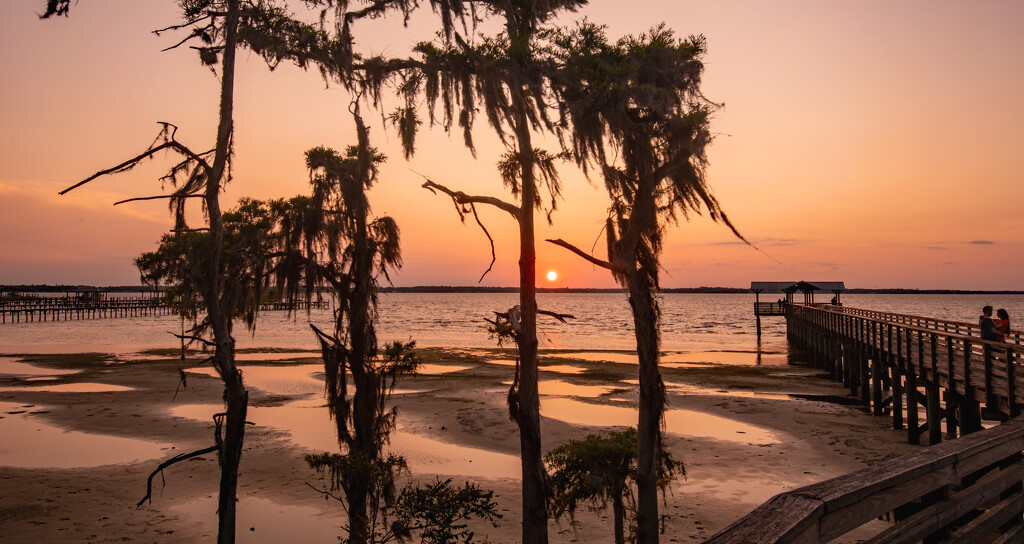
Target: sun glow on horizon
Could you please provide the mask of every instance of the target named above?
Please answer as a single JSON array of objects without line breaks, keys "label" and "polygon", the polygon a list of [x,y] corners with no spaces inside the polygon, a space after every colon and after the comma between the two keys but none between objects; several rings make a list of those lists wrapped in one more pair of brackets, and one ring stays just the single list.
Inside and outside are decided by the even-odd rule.
[{"label": "sun glow on horizon", "polygon": [[548,281],[552,281],[552,282],[558,279],[558,274],[556,271],[552,270],[546,273],[546,277]]}]

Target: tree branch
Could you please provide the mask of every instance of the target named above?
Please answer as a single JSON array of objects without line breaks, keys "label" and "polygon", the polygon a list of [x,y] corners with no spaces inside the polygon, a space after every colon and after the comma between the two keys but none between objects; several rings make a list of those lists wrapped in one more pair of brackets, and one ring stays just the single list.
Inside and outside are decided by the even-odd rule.
[{"label": "tree branch", "polygon": [[331,498],[336,500],[344,505],[345,503],[344,499],[328,491],[323,490],[318,488],[314,486],[308,482],[306,482],[306,485],[315,491],[321,494],[326,498]]},{"label": "tree branch", "polygon": [[442,185],[433,182],[429,177],[423,176],[427,181],[421,186],[436,194],[436,189],[448,195],[459,204],[467,204],[476,203],[489,204],[507,212],[511,215],[518,221],[520,208],[512,204],[507,203],[499,199],[492,197],[468,195],[460,191],[453,191]]},{"label": "tree branch", "polygon": [[117,205],[137,201],[144,201],[161,199],[180,198],[201,198],[205,196],[201,194],[171,194],[167,195],[160,195],[145,197],[135,197],[115,202],[113,205]]},{"label": "tree branch", "polygon": [[567,323],[566,319],[575,319],[575,316],[571,314],[562,314],[551,311],[544,310],[538,309],[536,313],[546,315],[553,317],[563,323]]},{"label": "tree branch", "polygon": [[481,276],[478,281],[478,283],[482,282],[485,276],[491,271],[496,260],[496,255],[494,241],[489,232],[479,218],[474,204],[470,204],[473,215],[478,225],[488,238],[490,246],[492,258],[488,268]]},{"label": "tree branch", "polygon": [[200,342],[204,344],[209,347],[217,346],[215,343],[203,338],[197,336],[185,335],[181,335],[176,333],[170,332],[175,337],[183,340],[196,341]]},{"label": "tree branch", "polygon": [[[155,146],[151,144],[147,150],[140,154],[111,168],[102,170],[83,180],[59,192],[59,195],[63,195],[102,176],[129,171],[142,161],[153,156],[158,152],[165,149],[173,149],[194,161],[206,171],[210,171],[210,166],[202,157],[174,139],[177,127],[171,123],[160,122],[163,128],[157,140],[164,139],[163,143]],[[174,127],[169,136],[167,133],[168,129]]]},{"label": "tree branch", "polygon": [[561,239],[546,239],[547,242],[560,246],[569,250],[593,264],[614,272],[619,272],[618,268],[611,262],[598,259],[594,257],[573,245]]},{"label": "tree branch", "polygon": [[220,446],[216,445],[189,453],[180,454],[160,464],[149,476],[147,480],[147,493],[137,504],[137,509],[141,507],[147,500],[151,502],[152,484],[153,479],[157,474],[162,472],[164,469],[182,461],[208,453],[216,452]]},{"label": "tree branch", "polygon": [[154,155],[156,153],[161,150],[174,147],[173,143],[169,141],[156,147],[152,147],[141,154],[118,165],[108,169],[102,170],[83,180],[59,192],[58,195],[63,195],[102,176],[110,174],[118,173],[129,170],[143,160]]}]

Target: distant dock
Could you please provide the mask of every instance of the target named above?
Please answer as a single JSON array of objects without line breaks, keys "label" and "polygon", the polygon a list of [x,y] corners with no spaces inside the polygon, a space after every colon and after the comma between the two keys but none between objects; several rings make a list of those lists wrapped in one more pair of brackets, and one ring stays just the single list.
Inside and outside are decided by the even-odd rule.
[{"label": "distant dock", "polygon": [[[169,315],[175,313],[166,296],[158,293],[138,296],[119,296],[113,293],[101,291],[89,291],[61,296],[11,295],[0,297],[0,323],[42,322],[93,319],[142,317],[148,316]],[[260,311],[320,309],[332,307],[330,300],[315,300],[310,302],[300,301],[293,304],[281,302],[266,302],[260,305]]]}]

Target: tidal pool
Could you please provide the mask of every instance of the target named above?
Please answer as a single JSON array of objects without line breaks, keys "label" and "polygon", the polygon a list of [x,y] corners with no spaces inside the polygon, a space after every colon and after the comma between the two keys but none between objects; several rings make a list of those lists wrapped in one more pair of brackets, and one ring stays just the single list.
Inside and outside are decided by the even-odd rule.
[{"label": "tidal pool", "polygon": [[796,400],[793,395],[781,393],[766,393],[750,391],[743,391],[701,388],[688,384],[665,381],[666,389],[670,392],[678,394],[701,395],[712,395],[736,397],[753,398],[777,400]]},{"label": "tidal pool", "polygon": [[[246,385],[279,395],[296,395],[313,394],[322,392],[324,385],[323,379],[313,374],[323,373],[323,366],[315,364],[306,364],[302,365],[272,366],[246,365],[241,367],[243,380]],[[186,373],[220,378],[215,369],[207,367],[190,369]]]},{"label": "tidal pool", "polygon": [[76,468],[135,462],[163,457],[170,448],[169,444],[68,430],[51,425],[32,415],[33,411],[41,410],[41,406],[0,402],[0,434],[5,438],[0,444],[0,464],[7,466],[34,468],[52,467],[57,468]]},{"label": "tidal pool", "polygon": [[0,374],[16,376],[52,376],[74,374],[78,372],[77,370],[61,369],[53,369],[35,366],[29,363],[24,362],[11,357],[0,357]]},{"label": "tidal pool", "polygon": [[[673,409],[665,411],[666,427],[667,432],[679,435],[695,437],[704,437],[742,443],[769,444],[781,442],[772,431],[726,418],[690,410]],[[564,398],[552,398],[541,401],[541,416],[581,425],[606,427],[613,426],[637,426],[637,410],[621,406],[594,404]]]},{"label": "tidal pool", "polygon": [[277,362],[298,359],[317,358],[321,358],[321,353],[310,351],[308,352],[268,352],[236,353],[236,360],[241,363],[257,361],[264,361]]},{"label": "tidal pool", "polygon": [[59,393],[89,393],[112,392],[131,391],[136,389],[130,387],[108,384],[89,382],[82,382],[78,383],[73,383],[46,385],[39,386],[35,385],[21,387],[19,386],[0,387],[0,391],[38,392]]},{"label": "tidal pool", "polygon": [[579,374],[585,372],[587,369],[583,367],[568,365],[544,365],[537,368],[541,371],[545,371],[566,374]]},{"label": "tidal pool", "polygon": [[462,365],[453,365],[431,364],[422,364],[417,367],[416,373],[426,375],[436,375],[456,372],[471,368],[470,366]]},{"label": "tidal pool", "polygon": [[539,383],[539,390],[542,395],[563,396],[571,396],[595,398],[612,392],[615,388],[611,386],[595,385],[580,385],[567,382],[560,380],[541,380]]},{"label": "tidal pool", "polygon": [[557,357],[571,359],[578,359],[591,362],[602,362],[625,363],[637,364],[638,361],[636,352],[597,351],[582,351],[578,352],[568,351],[563,352],[551,352],[540,355],[542,358],[547,357]]},{"label": "tidal pool", "polygon": [[[521,464],[518,456],[448,443],[423,434],[405,431],[400,424],[398,429],[391,434],[390,450],[405,457],[412,472],[419,474],[440,474],[484,478],[519,478],[521,474]],[[309,399],[275,407],[250,407],[246,418],[258,426],[272,427],[288,433],[293,443],[310,450],[334,452],[338,451],[336,428],[322,399]],[[204,421],[212,421],[212,415],[223,409],[218,405],[183,405],[172,408],[172,415]]]}]

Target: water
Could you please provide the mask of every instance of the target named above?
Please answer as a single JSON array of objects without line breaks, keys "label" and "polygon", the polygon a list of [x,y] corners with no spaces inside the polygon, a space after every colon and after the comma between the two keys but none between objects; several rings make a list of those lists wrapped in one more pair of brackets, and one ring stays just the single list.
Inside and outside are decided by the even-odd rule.
[{"label": "water", "polygon": [[[758,358],[748,355],[759,351],[753,312],[754,294],[666,294],[662,296],[661,348],[669,353],[665,362],[714,362],[730,364],[755,364]],[[483,320],[518,303],[518,295],[510,293],[494,294],[390,293],[381,295],[379,337],[382,341],[415,340],[419,346],[477,348],[494,347]],[[68,353],[90,351],[126,354],[149,348],[176,348],[180,343],[172,334],[181,331],[181,321],[173,316],[151,316],[147,317],[32,323],[0,324],[0,353]],[[600,360],[623,362],[634,360],[629,352],[635,348],[631,316],[625,293],[568,294],[541,293],[537,298],[540,308],[576,316],[565,325],[541,315],[540,321],[540,344],[542,349],[601,351]],[[914,295],[843,295],[846,306],[974,323],[983,305],[1006,308],[1012,319],[1024,316],[1024,295]],[[279,311],[262,313],[254,334],[240,326],[234,331],[239,349],[270,348],[293,350],[318,350],[318,345],[308,323],[330,328],[331,310],[316,310],[291,316]],[[764,353],[786,353],[785,320],[779,317],[762,318],[762,342],[759,349]],[[762,294],[762,301],[776,300],[777,294]]]},{"label": "water", "polygon": [[134,462],[141,460],[154,459],[165,456],[172,445],[135,439],[88,433],[64,429],[48,424],[36,415],[47,412],[45,408],[32,404],[0,402],[0,432],[6,438],[0,445],[0,462],[6,466],[35,468],[44,467],[75,468]]}]

